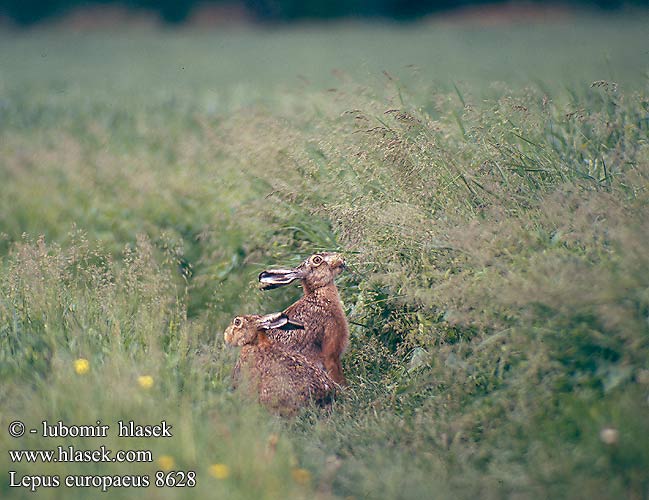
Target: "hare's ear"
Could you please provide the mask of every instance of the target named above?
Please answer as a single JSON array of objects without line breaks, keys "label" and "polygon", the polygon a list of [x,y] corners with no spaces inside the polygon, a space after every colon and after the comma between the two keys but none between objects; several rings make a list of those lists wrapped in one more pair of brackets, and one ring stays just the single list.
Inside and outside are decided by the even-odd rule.
[{"label": "hare's ear", "polygon": [[287,285],[302,277],[302,273],[296,269],[279,269],[277,270],[267,270],[262,272],[259,276],[260,288],[263,290],[268,290]]},{"label": "hare's ear", "polygon": [[286,323],[280,327],[283,330],[293,330],[304,329],[304,324],[301,322],[297,320],[289,318],[284,314],[283,315],[286,319]]},{"label": "hare's ear", "polygon": [[300,322],[295,320],[291,320],[283,313],[273,313],[261,317],[257,323],[258,327],[265,330],[270,329],[279,329],[286,330],[303,329],[304,325]]}]

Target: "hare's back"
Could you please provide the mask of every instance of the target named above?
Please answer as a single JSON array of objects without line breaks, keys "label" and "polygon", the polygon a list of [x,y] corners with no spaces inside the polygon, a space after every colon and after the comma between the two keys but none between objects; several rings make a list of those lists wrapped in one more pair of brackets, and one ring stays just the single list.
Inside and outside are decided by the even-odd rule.
[{"label": "hare's back", "polygon": [[326,398],[327,394],[333,390],[334,384],[325,372],[315,363],[305,356],[288,350],[283,347],[277,346],[276,351],[273,356],[273,360],[264,374],[263,390],[269,395],[274,392],[278,400],[284,400],[303,406],[311,400],[318,400]]},{"label": "hare's back", "polygon": [[268,330],[266,333],[269,339],[293,352],[303,355],[312,360],[316,360],[319,356],[319,352],[317,338],[317,331],[311,328],[307,328],[299,330],[293,330],[287,331],[279,329]]}]

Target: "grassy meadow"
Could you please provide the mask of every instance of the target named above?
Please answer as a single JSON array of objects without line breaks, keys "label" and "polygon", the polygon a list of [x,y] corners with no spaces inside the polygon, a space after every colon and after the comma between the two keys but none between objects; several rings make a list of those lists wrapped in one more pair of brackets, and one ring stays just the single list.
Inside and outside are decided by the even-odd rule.
[{"label": "grassy meadow", "polygon": [[[95,498],[98,488],[9,488],[8,470],[24,475],[151,475],[160,470],[196,471],[195,488],[111,488],[105,497],[269,499],[354,498],[649,498],[649,45],[649,13],[622,16],[561,18],[556,23],[483,25],[448,21],[405,25],[340,24],[216,31],[167,30],[72,32],[43,27],[24,32],[0,32],[0,498]],[[321,249],[344,252],[350,268],[337,282],[351,323],[351,345],[343,360],[349,384],[328,413],[309,407],[292,420],[281,420],[229,390],[230,374],[238,353],[224,345],[222,332],[235,314],[282,310],[301,294],[297,287],[265,293],[257,289],[256,275],[268,266],[290,266]],[[7,449],[52,449],[59,445],[88,449],[150,449],[153,463],[11,463]],[[41,421],[112,425],[107,438],[11,438],[6,429],[14,419],[36,428]],[[118,438],[117,420],[173,424],[173,438]]]}]

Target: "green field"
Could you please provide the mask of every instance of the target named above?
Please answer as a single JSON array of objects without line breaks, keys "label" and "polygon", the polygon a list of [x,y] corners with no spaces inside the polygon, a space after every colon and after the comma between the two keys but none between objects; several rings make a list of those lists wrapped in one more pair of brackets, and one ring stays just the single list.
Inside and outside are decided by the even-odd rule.
[{"label": "green field", "polygon": [[[565,18],[551,24],[482,25],[452,22],[393,25],[340,24],[216,31],[165,30],[76,33],[44,28],[0,34],[0,498],[96,498],[100,488],[10,488],[8,470],[24,475],[150,475],[149,488],[110,488],[106,498],[403,498],[649,498],[649,13],[622,16]],[[343,360],[349,384],[328,413],[311,407],[289,421],[275,417],[228,388],[237,351],[224,345],[222,332],[235,314],[281,311],[300,295],[299,288],[259,292],[256,275],[269,266],[286,267],[321,249],[344,252],[350,268],[337,282],[351,325],[351,345]],[[152,463],[14,463],[6,451],[54,449],[59,445],[81,449],[152,450]],[[43,421],[112,426],[106,438],[9,437],[8,425],[17,419],[34,429]],[[117,438],[117,421],[173,424],[173,438]],[[195,488],[155,488],[155,471],[196,471]]]}]

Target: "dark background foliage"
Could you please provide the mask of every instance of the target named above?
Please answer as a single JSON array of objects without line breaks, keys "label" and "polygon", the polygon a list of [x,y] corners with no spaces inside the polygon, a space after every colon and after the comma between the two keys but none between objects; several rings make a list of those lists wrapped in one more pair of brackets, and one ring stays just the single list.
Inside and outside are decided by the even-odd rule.
[{"label": "dark background foliage", "polygon": [[[530,5],[530,2],[500,2],[473,0],[309,0],[242,0],[238,1],[206,0],[131,0],[90,2],[82,0],[0,0],[0,12],[20,25],[28,25],[64,14],[75,8],[99,5],[114,5],[157,12],[166,23],[180,23],[186,19],[197,5],[232,5],[243,8],[251,14],[253,18],[260,21],[281,22],[303,19],[325,19],[351,17],[387,18],[403,20],[414,19],[428,14],[470,6],[505,3]],[[617,9],[627,5],[647,5],[647,0],[570,0],[561,2],[554,2],[554,5],[587,6],[605,9]],[[543,4],[548,2],[531,2],[538,4]]]}]

